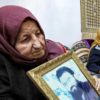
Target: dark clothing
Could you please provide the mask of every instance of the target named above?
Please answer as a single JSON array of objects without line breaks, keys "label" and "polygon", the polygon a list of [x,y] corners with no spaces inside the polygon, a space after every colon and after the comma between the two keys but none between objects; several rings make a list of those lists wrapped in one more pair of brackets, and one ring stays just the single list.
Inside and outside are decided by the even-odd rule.
[{"label": "dark clothing", "polygon": [[33,84],[32,82],[26,75],[25,69],[22,68],[25,68],[20,65],[12,63],[12,61],[7,59],[9,59],[10,58],[1,54],[0,55],[0,100],[39,100],[37,99],[41,100],[45,100],[47,98],[42,97],[44,96],[42,95],[41,94],[36,88]]},{"label": "dark clothing", "polygon": [[[90,90],[90,85],[86,82],[81,82],[77,80],[77,85],[78,86],[73,86],[71,89],[71,92],[70,92],[75,100],[83,100],[83,95],[85,99],[85,100],[89,100],[88,94]],[[74,91],[73,89],[75,87]]]},{"label": "dark clothing", "polygon": [[70,92],[74,99],[75,100],[99,100],[99,97],[89,84],[90,83],[86,82],[77,81],[77,86],[72,86]]},{"label": "dark clothing", "polygon": [[[84,93],[82,89],[78,87],[74,87],[77,89],[75,89],[71,92],[70,92],[72,96],[74,99],[75,100],[83,100],[82,96]],[[85,100],[90,100],[85,98],[87,97],[84,96]]]},{"label": "dark clothing", "polygon": [[91,49],[88,61],[87,65],[87,69],[92,72],[99,74],[100,72],[100,46],[98,45],[95,46]]}]

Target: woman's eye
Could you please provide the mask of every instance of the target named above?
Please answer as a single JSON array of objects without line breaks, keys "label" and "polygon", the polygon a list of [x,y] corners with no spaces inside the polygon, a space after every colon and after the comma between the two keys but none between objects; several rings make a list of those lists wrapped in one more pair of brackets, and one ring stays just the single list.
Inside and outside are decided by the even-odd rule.
[{"label": "woman's eye", "polygon": [[40,36],[41,34],[41,32],[37,32],[36,35],[36,36]]},{"label": "woman's eye", "polygon": [[25,38],[21,41],[24,42],[30,41],[29,40],[29,38]]},{"label": "woman's eye", "polygon": [[37,36],[43,35],[41,34],[43,33],[39,30],[37,30],[35,34]]}]

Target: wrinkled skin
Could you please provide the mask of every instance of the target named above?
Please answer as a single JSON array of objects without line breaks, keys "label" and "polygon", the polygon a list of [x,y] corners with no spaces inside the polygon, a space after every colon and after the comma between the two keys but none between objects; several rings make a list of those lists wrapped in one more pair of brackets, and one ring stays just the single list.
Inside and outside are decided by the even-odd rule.
[{"label": "wrinkled skin", "polygon": [[45,53],[45,41],[44,34],[43,34],[35,21],[28,19],[24,21],[21,26],[18,37],[17,38],[16,45],[15,43],[15,48],[24,56],[30,59],[37,59],[42,57]]}]

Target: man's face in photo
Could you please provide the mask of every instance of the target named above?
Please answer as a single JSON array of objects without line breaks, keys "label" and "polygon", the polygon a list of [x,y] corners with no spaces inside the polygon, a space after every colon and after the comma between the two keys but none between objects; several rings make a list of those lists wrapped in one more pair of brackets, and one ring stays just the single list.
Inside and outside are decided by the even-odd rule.
[{"label": "man's face in photo", "polygon": [[67,90],[70,90],[72,86],[76,86],[77,83],[73,75],[66,71],[67,72],[64,72],[60,78],[60,81],[64,86]]}]

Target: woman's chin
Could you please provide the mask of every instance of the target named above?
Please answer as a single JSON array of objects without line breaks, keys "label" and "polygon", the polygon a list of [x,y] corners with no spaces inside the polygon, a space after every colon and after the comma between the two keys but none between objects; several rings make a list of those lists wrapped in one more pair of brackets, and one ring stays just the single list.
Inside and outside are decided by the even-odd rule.
[{"label": "woman's chin", "polygon": [[34,54],[30,57],[33,59],[37,59],[41,58],[46,54],[43,52],[35,54]]}]

